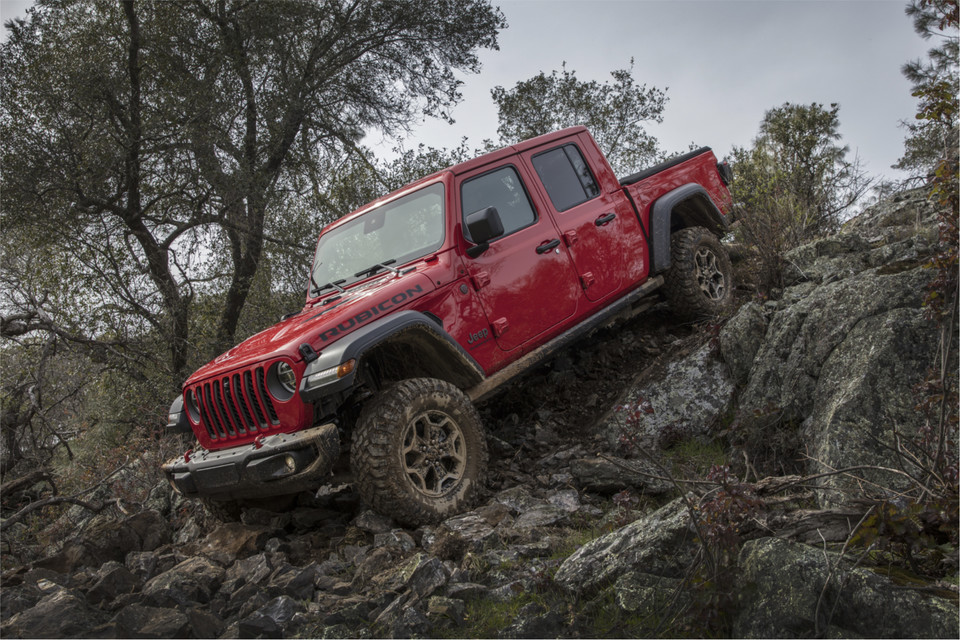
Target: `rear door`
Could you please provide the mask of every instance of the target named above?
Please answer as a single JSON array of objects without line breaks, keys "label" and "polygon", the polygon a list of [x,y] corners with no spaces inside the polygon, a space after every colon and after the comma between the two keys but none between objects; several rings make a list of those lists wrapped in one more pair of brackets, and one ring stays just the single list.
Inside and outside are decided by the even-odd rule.
[{"label": "rear door", "polygon": [[[508,162],[492,168],[486,167],[461,176],[458,182],[462,221],[469,214],[490,206],[496,207],[504,226],[504,235],[490,242],[488,250],[474,258],[463,258],[490,324],[489,335],[480,339],[495,339],[502,350],[512,350],[539,336],[548,337],[551,329],[573,315],[577,309],[579,290],[578,280],[568,253],[549,214],[542,210],[544,205],[532,198],[521,166]],[[463,223],[464,235],[469,242],[469,232]]]},{"label": "rear door", "polygon": [[579,283],[589,301],[597,301],[618,290],[623,274],[624,250],[623,246],[622,211],[618,211],[613,194],[602,194],[599,184],[576,143],[569,140],[553,147],[536,149],[525,153],[524,158],[534,169],[538,178],[538,187],[557,224],[564,244],[568,249],[575,267]]}]

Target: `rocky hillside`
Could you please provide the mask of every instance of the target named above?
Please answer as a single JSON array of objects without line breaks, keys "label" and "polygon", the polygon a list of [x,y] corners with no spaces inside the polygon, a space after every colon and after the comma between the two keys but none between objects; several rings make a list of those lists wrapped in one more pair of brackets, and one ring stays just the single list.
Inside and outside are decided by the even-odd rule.
[{"label": "rocky hillside", "polygon": [[561,637],[724,635],[751,637],[958,637],[956,490],[941,501],[934,515],[913,506],[915,466],[906,444],[925,435],[915,387],[936,360],[939,332],[922,307],[933,272],[923,267],[937,235],[923,197],[909,194],[860,216],[841,235],[799,248],[788,256],[788,286],[775,301],[749,300],[723,325],[680,326],[659,306],[628,322],[600,330],[482,406],[492,458],[487,494],[479,507],[437,525],[408,530],[364,508],[348,483],[299,497],[296,509],[282,513],[247,508],[240,523],[220,524],[195,503],[184,503],[161,483],[144,503],[90,514],[76,506],[58,524],[72,534],[32,557],[16,545],[25,524],[6,526],[0,634],[9,637]]}]

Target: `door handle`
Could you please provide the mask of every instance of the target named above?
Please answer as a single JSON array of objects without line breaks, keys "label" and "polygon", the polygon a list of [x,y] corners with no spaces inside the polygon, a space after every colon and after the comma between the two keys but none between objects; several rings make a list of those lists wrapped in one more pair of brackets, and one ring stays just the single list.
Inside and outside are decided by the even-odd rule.
[{"label": "door handle", "polygon": [[609,213],[599,217],[595,221],[595,226],[599,227],[603,226],[615,219],[616,215],[615,213]]},{"label": "door handle", "polygon": [[537,254],[543,254],[549,252],[560,244],[560,239],[554,239],[539,245],[536,249]]}]

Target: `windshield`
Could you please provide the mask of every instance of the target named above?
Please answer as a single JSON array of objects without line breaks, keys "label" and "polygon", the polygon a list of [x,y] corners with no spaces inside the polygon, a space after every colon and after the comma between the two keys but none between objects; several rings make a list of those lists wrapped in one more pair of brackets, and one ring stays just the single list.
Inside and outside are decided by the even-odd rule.
[{"label": "windshield", "polygon": [[368,211],[353,220],[329,231],[320,237],[312,273],[311,296],[318,296],[318,290],[331,283],[352,283],[369,274],[357,274],[377,264],[389,263],[398,266],[439,249],[444,240],[444,191],[442,183],[435,183],[408,195]]}]

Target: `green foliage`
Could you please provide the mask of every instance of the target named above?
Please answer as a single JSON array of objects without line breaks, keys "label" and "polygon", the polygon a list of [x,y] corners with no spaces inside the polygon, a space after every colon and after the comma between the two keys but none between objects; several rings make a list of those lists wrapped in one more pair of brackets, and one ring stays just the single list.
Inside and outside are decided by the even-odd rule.
[{"label": "green foliage", "polygon": [[587,125],[616,173],[625,174],[649,165],[662,157],[656,140],[642,127],[645,122],[662,122],[662,113],[667,100],[664,90],[637,84],[633,77],[633,60],[628,68],[611,71],[612,82],[580,81],[573,70],[568,71],[565,62],[560,73],[555,70],[548,75],[542,72],[527,80],[519,82],[511,89],[497,86],[491,92],[498,109],[499,124],[498,131],[502,143],[511,144],[559,129],[577,125]]},{"label": "green foliage", "polygon": [[800,105],[787,103],[767,111],[751,148],[734,147],[730,159],[736,178],[731,186],[732,196],[742,212],[740,231],[741,241],[756,251],[758,287],[765,292],[782,286],[783,253],[805,242],[837,230],[844,211],[861,197],[869,185],[856,160],[847,161],[848,148],[839,144],[839,105],[833,104],[827,109],[822,104]]},{"label": "green foliage", "polygon": [[927,60],[913,60],[902,66],[902,73],[913,85],[912,94],[922,102],[914,121],[901,123],[908,133],[904,143],[905,152],[894,168],[912,172],[912,177],[926,180],[933,174],[944,159],[956,155],[958,144],[958,94],[960,90],[960,75],[958,71],[958,56],[960,52],[960,38],[957,34],[958,3],[954,0],[913,0],[906,6],[906,13],[913,20],[915,31],[925,39],[939,42],[929,50]]}]

